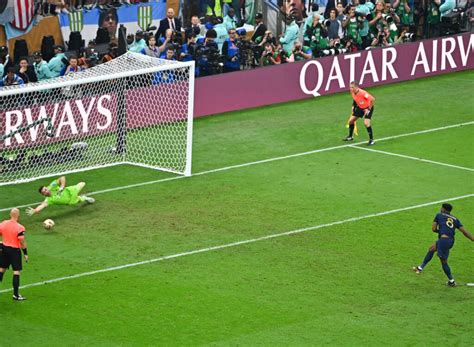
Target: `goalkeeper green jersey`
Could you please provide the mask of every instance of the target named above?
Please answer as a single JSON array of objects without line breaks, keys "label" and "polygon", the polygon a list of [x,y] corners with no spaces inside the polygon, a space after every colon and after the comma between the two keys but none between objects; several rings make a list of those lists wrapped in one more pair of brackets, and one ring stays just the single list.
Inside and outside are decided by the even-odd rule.
[{"label": "goalkeeper green jersey", "polygon": [[45,202],[49,205],[74,205],[79,203],[83,201],[83,200],[79,195],[81,188],[77,186],[78,185],[74,186],[66,187],[60,194],[59,190],[60,190],[59,180],[55,180],[47,187],[50,191],[52,196],[46,197]]}]

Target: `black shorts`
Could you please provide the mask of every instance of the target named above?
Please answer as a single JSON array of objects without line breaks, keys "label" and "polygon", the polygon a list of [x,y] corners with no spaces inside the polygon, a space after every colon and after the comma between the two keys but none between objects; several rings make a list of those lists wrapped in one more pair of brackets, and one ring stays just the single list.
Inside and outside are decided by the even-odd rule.
[{"label": "black shorts", "polygon": [[[353,115],[356,116],[354,117],[363,118],[364,116],[364,109],[358,108],[360,107],[356,106],[355,105]],[[366,119],[371,119],[374,111],[374,105],[370,110],[368,114],[365,117]]]},{"label": "black shorts", "polygon": [[22,269],[22,257],[20,248],[16,248],[5,246],[3,245],[0,249],[0,267],[3,268],[8,269],[11,264],[13,271],[21,271]]}]

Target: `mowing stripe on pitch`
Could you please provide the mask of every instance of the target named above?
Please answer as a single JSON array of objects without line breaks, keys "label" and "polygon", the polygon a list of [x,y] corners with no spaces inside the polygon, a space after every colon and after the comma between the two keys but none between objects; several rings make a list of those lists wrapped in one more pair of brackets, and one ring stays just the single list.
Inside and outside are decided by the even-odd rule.
[{"label": "mowing stripe on pitch", "polygon": [[[224,167],[205,171],[191,174],[193,176],[200,176],[209,174],[219,172],[256,165],[277,161],[298,157],[344,148],[358,146],[366,143],[364,142],[352,144],[354,143],[330,147],[284,156],[271,158],[258,161]],[[179,179],[188,178],[184,176],[174,176],[168,178],[138,183],[129,185],[111,188],[89,193],[86,195],[94,195],[140,187]],[[442,127],[434,128],[408,133],[385,137],[383,138],[377,139],[377,142],[390,140],[405,137],[428,133],[450,129],[464,126],[473,125],[474,121],[469,121],[471,122],[460,123]],[[42,203],[40,202],[23,205],[13,207],[20,208],[30,207]],[[9,211],[12,207],[0,209],[0,212]]]},{"label": "mowing stripe on pitch", "polygon": [[[454,197],[402,208],[356,217],[334,222],[278,233],[252,239],[249,239],[221,245],[208,247],[161,257],[138,262],[111,267],[77,274],[39,282],[24,285],[20,287],[22,289],[44,285],[82,277],[95,275],[101,273],[114,271],[153,263],[186,256],[218,250],[257,242],[301,233],[325,228],[348,223],[392,214],[442,203],[449,201],[454,201],[472,197],[474,197],[474,194],[468,194],[462,196]],[[0,290],[0,293],[8,292],[12,290],[11,288],[9,289]]]},{"label": "mowing stripe on pitch", "polygon": [[376,150],[372,148],[367,148],[361,147],[351,146],[351,148],[372,152],[379,153],[387,155],[394,156],[406,159],[414,160],[427,163],[434,164],[442,166],[464,170],[474,172],[474,169],[466,167],[451,164],[440,162],[430,160],[426,159],[409,156],[386,151]]}]

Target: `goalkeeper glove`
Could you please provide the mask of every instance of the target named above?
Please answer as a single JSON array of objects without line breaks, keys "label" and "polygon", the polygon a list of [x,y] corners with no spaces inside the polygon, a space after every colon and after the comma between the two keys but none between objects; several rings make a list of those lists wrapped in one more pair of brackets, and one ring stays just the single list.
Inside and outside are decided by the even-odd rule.
[{"label": "goalkeeper glove", "polygon": [[32,208],[30,207],[26,209],[26,213],[30,216],[34,215],[35,214],[35,210]]}]

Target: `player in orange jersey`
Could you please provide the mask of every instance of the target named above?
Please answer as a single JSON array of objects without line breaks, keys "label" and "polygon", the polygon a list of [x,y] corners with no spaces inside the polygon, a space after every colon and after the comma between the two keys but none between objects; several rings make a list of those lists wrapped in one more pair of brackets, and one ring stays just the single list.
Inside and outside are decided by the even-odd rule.
[{"label": "player in orange jersey", "polygon": [[25,233],[25,227],[18,223],[20,212],[17,208],[13,208],[10,212],[10,216],[11,218],[0,223],[0,234],[2,237],[3,244],[0,244],[0,283],[3,279],[4,272],[11,266],[13,271],[13,291],[14,289],[13,299],[19,301],[27,299],[19,294],[20,277],[20,273],[22,269],[22,261],[21,252],[22,250],[26,262],[28,259],[28,255],[24,233]]},{"label": "player in orange jersey", "polygon": [[369,140],[368,145],[374,145],[373,133],[371,124],[371,120],[374,110],[374,106],[375,98],[370,94],[364,90],[360,89],[356,82],[351,82],[350,87],[350,91],[353,99],[352,114],[351,118],[349,120],[349,135],[342,140],[347,141],[353,141],[353,134],[356,121],[360,118],[364,118],[364,124],[366,128],[369,135]]}]

